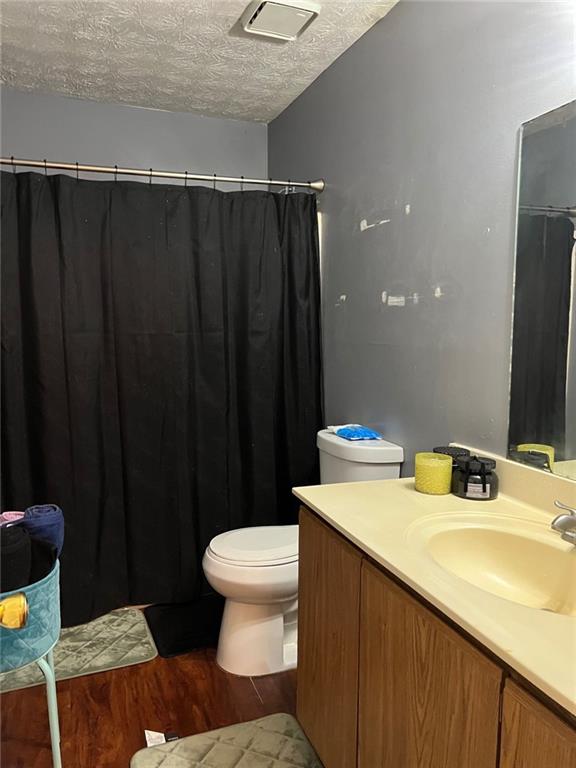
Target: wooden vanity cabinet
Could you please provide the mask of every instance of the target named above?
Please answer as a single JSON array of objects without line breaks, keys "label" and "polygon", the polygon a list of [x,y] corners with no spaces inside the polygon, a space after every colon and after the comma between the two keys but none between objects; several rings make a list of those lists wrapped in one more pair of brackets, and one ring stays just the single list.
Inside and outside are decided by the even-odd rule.
[{"label": "wooden vanity cabinet", "polygon": [[325,768],[576,768],[576,730],[510,679],[507,672],[371,561],[336,531],[304,507],[300,514],[298,681],[297,716]]},{"label": "wooden vanity cabinet", "polygon": [[498,750],[499,706],[502,671],[469,643],[368,561],[364,560],[362,567],[359,679],[359,719],[358,768],[496,768]]},{"label": "wooden vanity cabinet", "polygon": [[503,708],[500,759],[500,768],[576,768],[576,731],[513,681],[508,678],[503,695]]},{"label": "wooden vanity cabinet", "polygon": [[326,768],[353,768],[356,764],[360,583],[362,558],[358,551],[308,510],[302,509],[300,516],[299,543],[299,618],[297,713],[298,719],[320,758]]}]

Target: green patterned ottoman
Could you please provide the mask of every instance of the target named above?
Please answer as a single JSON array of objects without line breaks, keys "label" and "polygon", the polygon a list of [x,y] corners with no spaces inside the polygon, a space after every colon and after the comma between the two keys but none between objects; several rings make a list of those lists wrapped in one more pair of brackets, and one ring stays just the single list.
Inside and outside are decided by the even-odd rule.
[{"label": "green patterned ottoman", "polygon": [[290,714],[276,714],[264,718],[231,726],[141,750],[132,757],[130,768],[323,768],[297,722]]}]

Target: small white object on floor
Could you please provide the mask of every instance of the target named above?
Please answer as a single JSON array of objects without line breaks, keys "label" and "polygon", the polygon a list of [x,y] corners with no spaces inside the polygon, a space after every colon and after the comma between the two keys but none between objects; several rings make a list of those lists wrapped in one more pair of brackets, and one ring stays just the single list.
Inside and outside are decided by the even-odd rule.
[{"label": "small white object on floor", "polygon": [[155,746],[157,745],[166,743],[166,739],[164,733],[148,730],[144,730],[145,738],[147,747]]}]

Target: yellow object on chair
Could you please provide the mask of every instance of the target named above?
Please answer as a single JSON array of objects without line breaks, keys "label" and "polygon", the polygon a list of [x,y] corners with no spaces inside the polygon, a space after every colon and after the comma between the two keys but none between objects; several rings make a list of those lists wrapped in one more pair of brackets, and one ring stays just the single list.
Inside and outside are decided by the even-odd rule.
[{"label": "yellow object on chair", "polygon": [[22,591],[17,593],[10,595],[0,600],[0,626],[9,629],[20,629],[26,626],[28,618],[28,602],[26,596]]},{"label": "yellow object on chair", "polygon": [[444,495],[450,493],[451,487],[453,461],[452,457],[447,455],[429,452],[421,452],[415,454],[415,486],[416,490],[422,493],[434,495]]}]

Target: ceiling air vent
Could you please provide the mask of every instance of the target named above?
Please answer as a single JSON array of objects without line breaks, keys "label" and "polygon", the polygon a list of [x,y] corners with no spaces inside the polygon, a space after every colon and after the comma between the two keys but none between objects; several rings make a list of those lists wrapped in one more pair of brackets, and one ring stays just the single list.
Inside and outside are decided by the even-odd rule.
[{"label": "ceiling air vent", "polygon": [[295,40],[314,20],[320,12],[320,4],[306,0],[257,0],[249,5],[241,18],[241,23],[244,30],[249,33],[288,41]]}]

